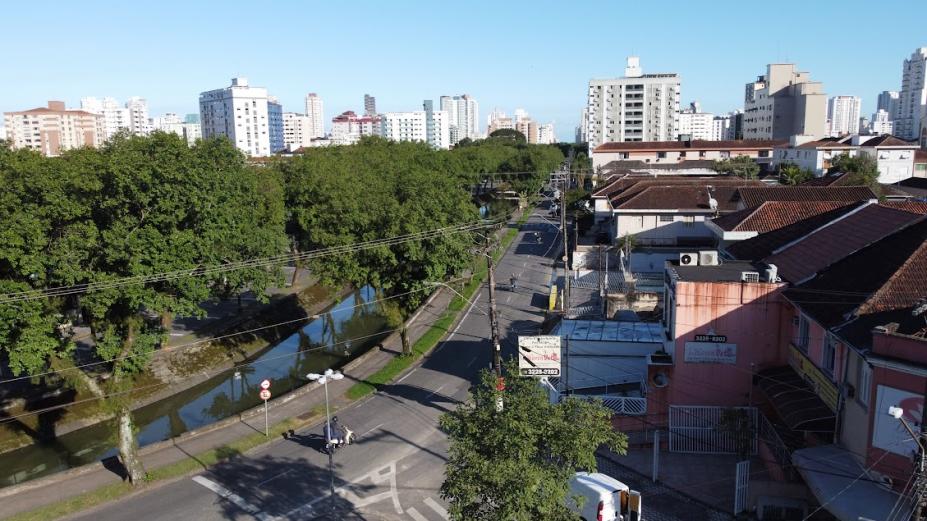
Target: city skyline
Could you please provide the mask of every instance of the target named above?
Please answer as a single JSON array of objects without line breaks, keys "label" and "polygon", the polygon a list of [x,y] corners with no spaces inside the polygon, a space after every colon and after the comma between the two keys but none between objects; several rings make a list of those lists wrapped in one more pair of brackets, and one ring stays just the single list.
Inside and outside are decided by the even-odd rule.
[{"label": "city skyline", "polygon": [[[767,63],[792,62],[822,83],[827,96],[849,95],[862,97],[862,115],[875,112],[877,95],[884,90],[900,90],[902,61],[916,48],[926,45],[914,16],[895,20],[896,28],[873,45],[860,46],[851,53],[824,52],[851,27],[867,24],[869,5],[859,2],[842,2],[839,9],[790,1],[764,16],[770,28],[787,24],[791,29],[781,37],[757,38],[755,28],[736,20],[736,2],[719,2],[709,6],[675,3],[675,15],[660,23],[665,34],[656,39],[649,24],[623,24],[620,32],[589,30],[587,23],[564,28],[559,17],[541,16],[534,3],[492,4],[492,17],[468,20],[471,34],[485,34],[503,25],[515,42],[531,34],[532,49],[515,55],[499,47],[500,39],[471,38],[456,48],[422,43],[443,37],[442,25],[422,23],[419,6],[389,6],[366,3],[304,6],[289,2],[277,2],[277,11],[310,9],[315,19],[378,19],[397,34],[416,34],[415,38],[392,37],[387,44],[373,49],[363,45],[338,45],[337,51],[321,52],[313,41],[334,41],[342,29],[336,24],[317,24],[312,41],[249,23],[232,8],[220,11],[208,6],[167,2],[157,12],[145,13],[147,26],[164,28],[143,41],[136,38],[134,21],[138,13],[99,4],[63,5],[53,19],[35,5],[10,5],[8,13],[19,22],[6,28],[0,40],[11,46],[41,22],[47,38],[37,41],[29,54],[9,53],[0,58],[0,67],[14,73],[17,80],[0,87],[3,112],[41,106],[49,99],[62,100],[74,108],[84,96],[145,97],[152,115],[195,112],[199,93],[226,85],[231,77],[243,76],[277,96],[286,111],[300,112],[306,92],[318,92],[331,116],[348,110],[363,113],[364,93],[376,96],[380,112],[415,110],[423,100],[464,92],[476,98],[487,111],[495,107],[523,107],[540,121],[555,123],[564,133],[578,124],[589,80],[621,77],[626,55],[640,55],[645,73],[678,73],[682,78],[681,104],[698,100],[706,112],[721,113],[743,107],[743,89]],[[595,12],[598,21],[639,19],[646,6],[616,6],[585,2],[575,8],[576,14]],[[204,41],[225,41],[225,52],[200,56],[186,38],[168,39],[167,34],[196,34]],[[97,20],[102,16],[114,22],[99,31],[86,33],[75,43],[64,26]],[[97,59],[61,61],[50,67],[35,56],[56,56],[63,46]],[[691,42],[691,25],[708,22],[718,33]],[[427,16],[443,20],[452,6],[434,5]],[[245,40],[230,37],[246,29],[254,36]],[[608,48],[608,54],[577,51]],[[815,15],[828,16],[828,24],[819,24]],[[913,0],[902,2],[913,9],[919,4]],[[112,45],[121,41],[133,41],[132,45]],[[748,45],[731,45],[748,38]]]}]

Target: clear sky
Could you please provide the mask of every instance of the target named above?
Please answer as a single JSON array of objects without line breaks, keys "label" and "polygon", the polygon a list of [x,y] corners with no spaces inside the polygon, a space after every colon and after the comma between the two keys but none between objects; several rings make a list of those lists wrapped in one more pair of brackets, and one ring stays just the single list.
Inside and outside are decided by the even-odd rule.
[{"label": "clear sky", "polygon": [[823,83],[827,95],[860,95],[864,114],[872,113],[880,90],[899,90],[902,60],[927,42],[927,1],[893,0],[882,4],[859,0],[779,0],[770,4],[732,0],[491,1],[417,2],[397,0],[357,1],[208,1],[109,2],[88,0],[76,2],[6,2],[0,32],[0,112],[43,106],[47,99],[61,99],[76,107],[81,96],[146,97],[152,114],[197,112],[199,92],[227,86],[232,76],[245,76],[280,99],[286,111],[302,112],[305,92],[316,92],[324,99],[326,119],[346,110],[363,111],[363,93],[376,95],[378,111],[420,110],[422,100],[467,92],[479,100],[481,125],[493,107],[510,112],[521,106],[540,122],[554,121],[559,139],[572,140],[590,78],[622,76],[627,54],[639,55],[645,72],[676,72],[682,75],[682,105],[698,99],[706,111],[723,112],[742,107],[744,84],[763,73],[768,62],[791,61]]}]

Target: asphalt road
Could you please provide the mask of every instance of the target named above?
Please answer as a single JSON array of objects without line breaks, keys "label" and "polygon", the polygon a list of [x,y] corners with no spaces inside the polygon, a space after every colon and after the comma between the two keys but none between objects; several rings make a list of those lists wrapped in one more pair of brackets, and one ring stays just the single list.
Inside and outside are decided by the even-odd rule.
[{"label": "asphalt road", "polygon": [[[469,388],[481,368],[488,367],[491,360],[488,318],[488,288],[482,290],[454,332],[419,366],[374,395],[339,412],[339,420],[357,433],[359,442],[338,452],[333,461],[335,496],[330,495],[329,458],[321,452],[321,427],[296,433],[291,439],[277,441],[191,478],[185,478],[75,517],[85,521],[220,520],[354,519],[432,521],[448,519],[440,493],[447,447],[446,436],[437,429],[439,416],[467,398]],[[497,266],[497,300],[504,357],[514,356],[517,334],[538,334],[553,272],[551,259],[563,254],[557,229],[539,216],[542,210],[533,215]],[[516,291],[507,289],[512,272],[519,277]],[[540,245],[533,237],[535,230],[542,236]]]}]

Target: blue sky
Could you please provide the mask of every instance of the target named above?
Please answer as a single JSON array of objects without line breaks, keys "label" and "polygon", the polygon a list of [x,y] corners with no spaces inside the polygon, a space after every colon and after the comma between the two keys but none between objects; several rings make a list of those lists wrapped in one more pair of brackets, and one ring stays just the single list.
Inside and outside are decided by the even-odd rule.
[{"label": "blue sky", "polygon": [[376,95],[379,111],[419,110],[423,99],[468,92],[479,100],[481,123],[494,106],[510,112],[520,106],[541,122],[554,121],[559,139],[571,140],[590,78],[622,76],[626,55],[639,54],[645,72],[676,72],[682,75],[682,103],[697,99],[707,111],[722,112],[742,107],[744,84],[764,72],[768,62],[791,61],[823,83],[828,95],[861,95],[864,114],[872,112],[878,91],[900,89],[901,61],[927,42],[925,0],[898,0],[879,5],[869,1],[782,0],[767,4],[725,0],[601,1],[524,1],[416,2],[398,0],[359,2],[337,1],[216,2],[163,0],[158,2],[56,2],[53,8],[44,2],[10,2],[4,5],[0,60],[0,112],[42,106],[47,99],[61,99],[76,107],[81,96],[147,97],[152,114],[197,112],[199,92],[228,85],[230,77],[242,74],[280,99],[285,110],[303,112],[303,94],[312,91],[323,97],[327,119],[345,110],[362,111],[363,93]]}]

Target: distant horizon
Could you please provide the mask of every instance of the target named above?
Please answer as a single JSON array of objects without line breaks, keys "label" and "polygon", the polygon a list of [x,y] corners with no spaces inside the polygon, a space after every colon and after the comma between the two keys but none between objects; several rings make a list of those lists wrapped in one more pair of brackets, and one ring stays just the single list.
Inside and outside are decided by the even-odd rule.
[{"label": "distant horizon", "polygon": [[[81,97],[146,98],[151,118],[171,112],[181,115],[199,113],[198,94],[230,85],[231,78],[242,76],[278,99],[286,112],[304,112],[303,96],[313,91],[323,99],[326,129],[333,117],[349,110],[364,113],[364,94],[375,96],[378,112],[421,110],[422,100],[468,94],[478,101],[480,132],[486,132],[486,116],[496,108],[511,115],[519,107],[540,123],[553,123],[559,141],[572,141],[591,79],[623,77],[626,56],[639,56],[644,73],[678,73],[681,79],[680,109],[697,100],[703,111],[720,114],[743,108],[743,86],[764,74],[768,63],[793,63],[823,85],[826,96],[860,96],[863,117],[871,117],[880,91],[900,90],[902,62],[927,42],[919,16],[893,18],[893,31],[880,35],[878,43],[855,45],[847,41],[848,28],[861,31],[870,23],[872,8],[862,1],[848,0],[835,7],[785,0],[761,17],[743,15],[739,2],[722,0],[706,6],[672,1],[672,8],[654,14],[645,6],[580,1],[568,7],[522,2],[502,4],[477,1],[466,6],[422,4],[383,5],[371,2],[347,2],[339,5],[278,1],[260,11],[268,16],[255,25],[251,4],[233,1],[216,6],[168,0],[151,9],[98,2],[59,5],[52,19],[41,4],[8,5],[9,24],[0,39],[7,49],[21,49],[29,41],[29,52],[8,52],[0,56],[0,67],[13,79],[0,86],[0,112],[16,111],[45,106],[48,100],[63,100],[68,108],[79,108]],[[924,7],[921,0],[901,0],[892,12],[916,12]],[[75,34],[74,28],[92,24],[95,30]],[[39,27],[44,39],[33,37]],[[208,53],[200,50],[209,41]]]}]

